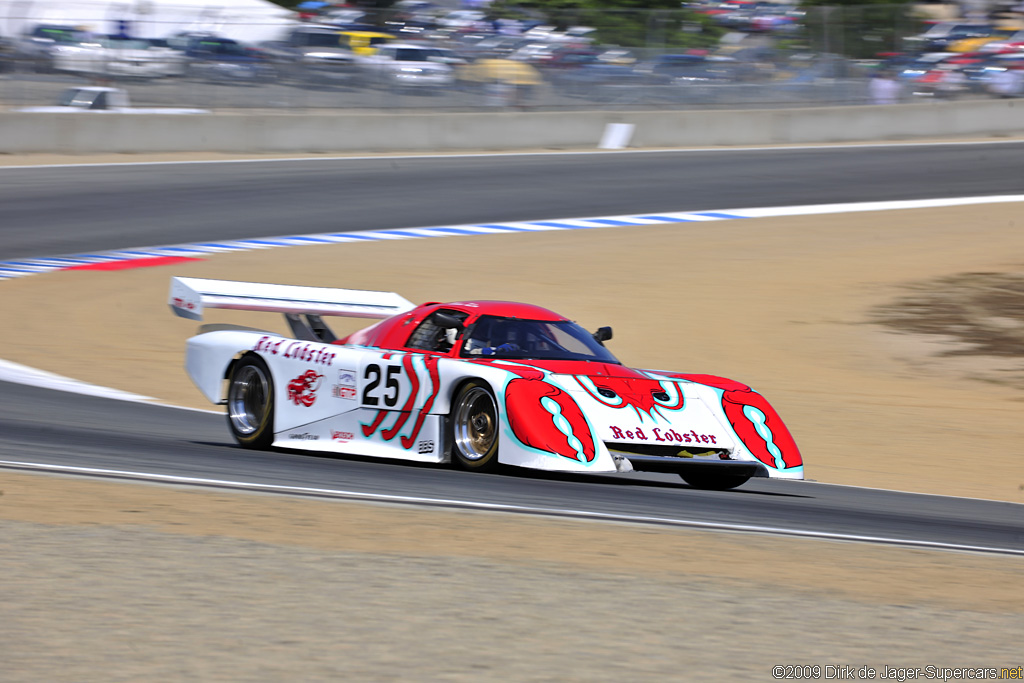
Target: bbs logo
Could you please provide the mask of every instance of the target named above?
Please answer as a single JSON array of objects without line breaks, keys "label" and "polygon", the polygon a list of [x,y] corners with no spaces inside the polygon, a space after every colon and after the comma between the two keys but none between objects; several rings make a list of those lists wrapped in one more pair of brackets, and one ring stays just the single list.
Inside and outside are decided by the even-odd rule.
[{"label": "bbs logo", "polygon": [[428,454],[433,453],[435,449],[435,445],[433,440],[422,440],[418,442],[418,454]]}]

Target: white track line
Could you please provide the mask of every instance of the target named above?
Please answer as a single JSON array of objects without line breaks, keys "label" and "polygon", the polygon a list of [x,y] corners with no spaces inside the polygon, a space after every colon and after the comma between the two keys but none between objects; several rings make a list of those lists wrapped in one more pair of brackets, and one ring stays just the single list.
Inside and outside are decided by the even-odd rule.
[{"label": "white track line", "polygon": [[163,403],[161,399],[88,383],[47,371],[0,359],[0,381],[20,384],[98,397],[140,403],[145,403],[179,409],[207,413],[222,414],[222,411],[198,409]]},{"label": "white track line", "polygon": [[14,461],[0,461],[0,467],[72,475],[137,480],[158,483],[197,486],[294,496],[342,499],[383,503],[428,506],[535,515],[608,522],[666,526],[714,531],[724,531],[825,540],[866,543],[951,551],[1007,555],[1024,557],[1024,550],[875,536],[809,531],[760,525],[706,522],[695,520],[634,515],[602,513],[564,508],[547,508],[441,498],[379,494],[348,490],[289,486],[166,475],[129,471],[54,465]]},{"label": "white track line", "polygon": [[903,200],[781,207],[774,207],[732,210],[725,213],[732,213],[748,218],[818,215],[893,210],[903,210],[929,208],[940,208],[1001,203],[1024,202],[1024,195],[997,195],[993,196],[969,197],[918,200]]},{"label": "white track line", "polygon": [[593,217],[579,217],[533,221],[412,227],[399,229],[296,235],[245,239],[222,242],[214,241],[110,251],[104,253],[18,259],[0,262],[0,280],[27,277],[42,273],[58,271],[96,262],[123,262],[166,256],[202,257],[230,250],[235,251],[269,249],[363,241],[386,241],[542,231],[584,230],[669,224],[680,226],[697,223],[754,218],[837,214],[869,211],[900,210],[1017,202],[1024,202],[1024,195],[1000,195],[985,197],[970,197],[750,208],[692,212],[669,212]]},{"label": "white track line", "polygon": [[133,393],[91,384],[39,369],[0,359],[0,381],[22,384],[80,394],[133,402],[148,403],[156,403],[158,399]]}]

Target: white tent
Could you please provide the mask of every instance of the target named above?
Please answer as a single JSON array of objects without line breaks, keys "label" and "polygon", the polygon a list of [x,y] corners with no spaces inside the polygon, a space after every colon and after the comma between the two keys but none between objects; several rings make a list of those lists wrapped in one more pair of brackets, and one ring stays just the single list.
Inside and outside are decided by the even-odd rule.
[{"label": "white tent", "polygon": [[39,24],[55,24],[81,27],[96,33],[111,34],[126,30],[133,37],[162,38],[184,31],[201,31],[214,33],[246,42],[256,42],[276,39],[297,21],[295,13],[265,0],[138,0],[69,2],[65,0],[0,0],[0,35],[12,38],[20,36]]}]

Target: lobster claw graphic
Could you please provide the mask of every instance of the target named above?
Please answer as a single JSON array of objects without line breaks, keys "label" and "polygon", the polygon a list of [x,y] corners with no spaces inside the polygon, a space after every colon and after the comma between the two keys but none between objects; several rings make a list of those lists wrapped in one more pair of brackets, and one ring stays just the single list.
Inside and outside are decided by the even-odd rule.
[{"label": "lobster claw graphic", "polygon": [[777,469],[796,467],[802,465],[802,458],[793,438],[777,413],[761,395],[749,390],[739,390],[734,389],[723,392],[722,403],[726,416],[736,433],[744,444],[756,458],[767,466]]},{"label": "lobster claw graphic", "polygon": [[571,396],[557,387],[542,381],[523,379],[514,379],[507,385],[505,399],[509,425],[518,440],[527,446],[582,462],[592,462],[596,455],[596,448],[590,428],[581,410]]},{"label": "lobster claw graphic", "polygon": [[310,408],[316,400],[316,392],[321,382],[323,375],[317,373],[312,370],[308,370],[290,381],[287,386],[288,396],[296,405],[303,405]]}]

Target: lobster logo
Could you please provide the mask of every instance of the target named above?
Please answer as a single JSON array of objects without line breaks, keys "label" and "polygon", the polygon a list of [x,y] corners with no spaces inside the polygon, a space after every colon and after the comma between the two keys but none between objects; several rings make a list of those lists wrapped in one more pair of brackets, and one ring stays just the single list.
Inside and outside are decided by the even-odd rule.
[{"label": "lobster logo", "polygon": [[723,409],[733,429],[754,456],[765,465],[778,469],[792,468],[802,465],[802,457],[790,433],[772,406],[759,394],[749,390],[725,390],[722,397]]},{"label": "lobster logo", "polygon": [[596,446],[588,423],[581,410],[569,394],[546,382],[522,378],[513,380],[507,385],[505,397],[509,424],[517,439],[529,447],[554,453],[560,456],[585,463],[593,462],[596,454]]},{"label": "lobster logo", "polygon": [[661,410],[678,411],[684,407],[685,397],[674,382],[664,382],[651,379],[603,377],[595,378],[577,375],[576,380],[585,391],[596,401],[610,408],[629,408],[643,423],[644,415],[657,422],[658,418],[668,419]]},{"label": "lobster logo", "polygon": [[293,401],[296,405],[303,405],[310,408],[316,401],[316,392],[320,385],[323,375],[319,374],[312,370],[308,370],[290,381],[287,386],[288,394],[288,398]]}]

